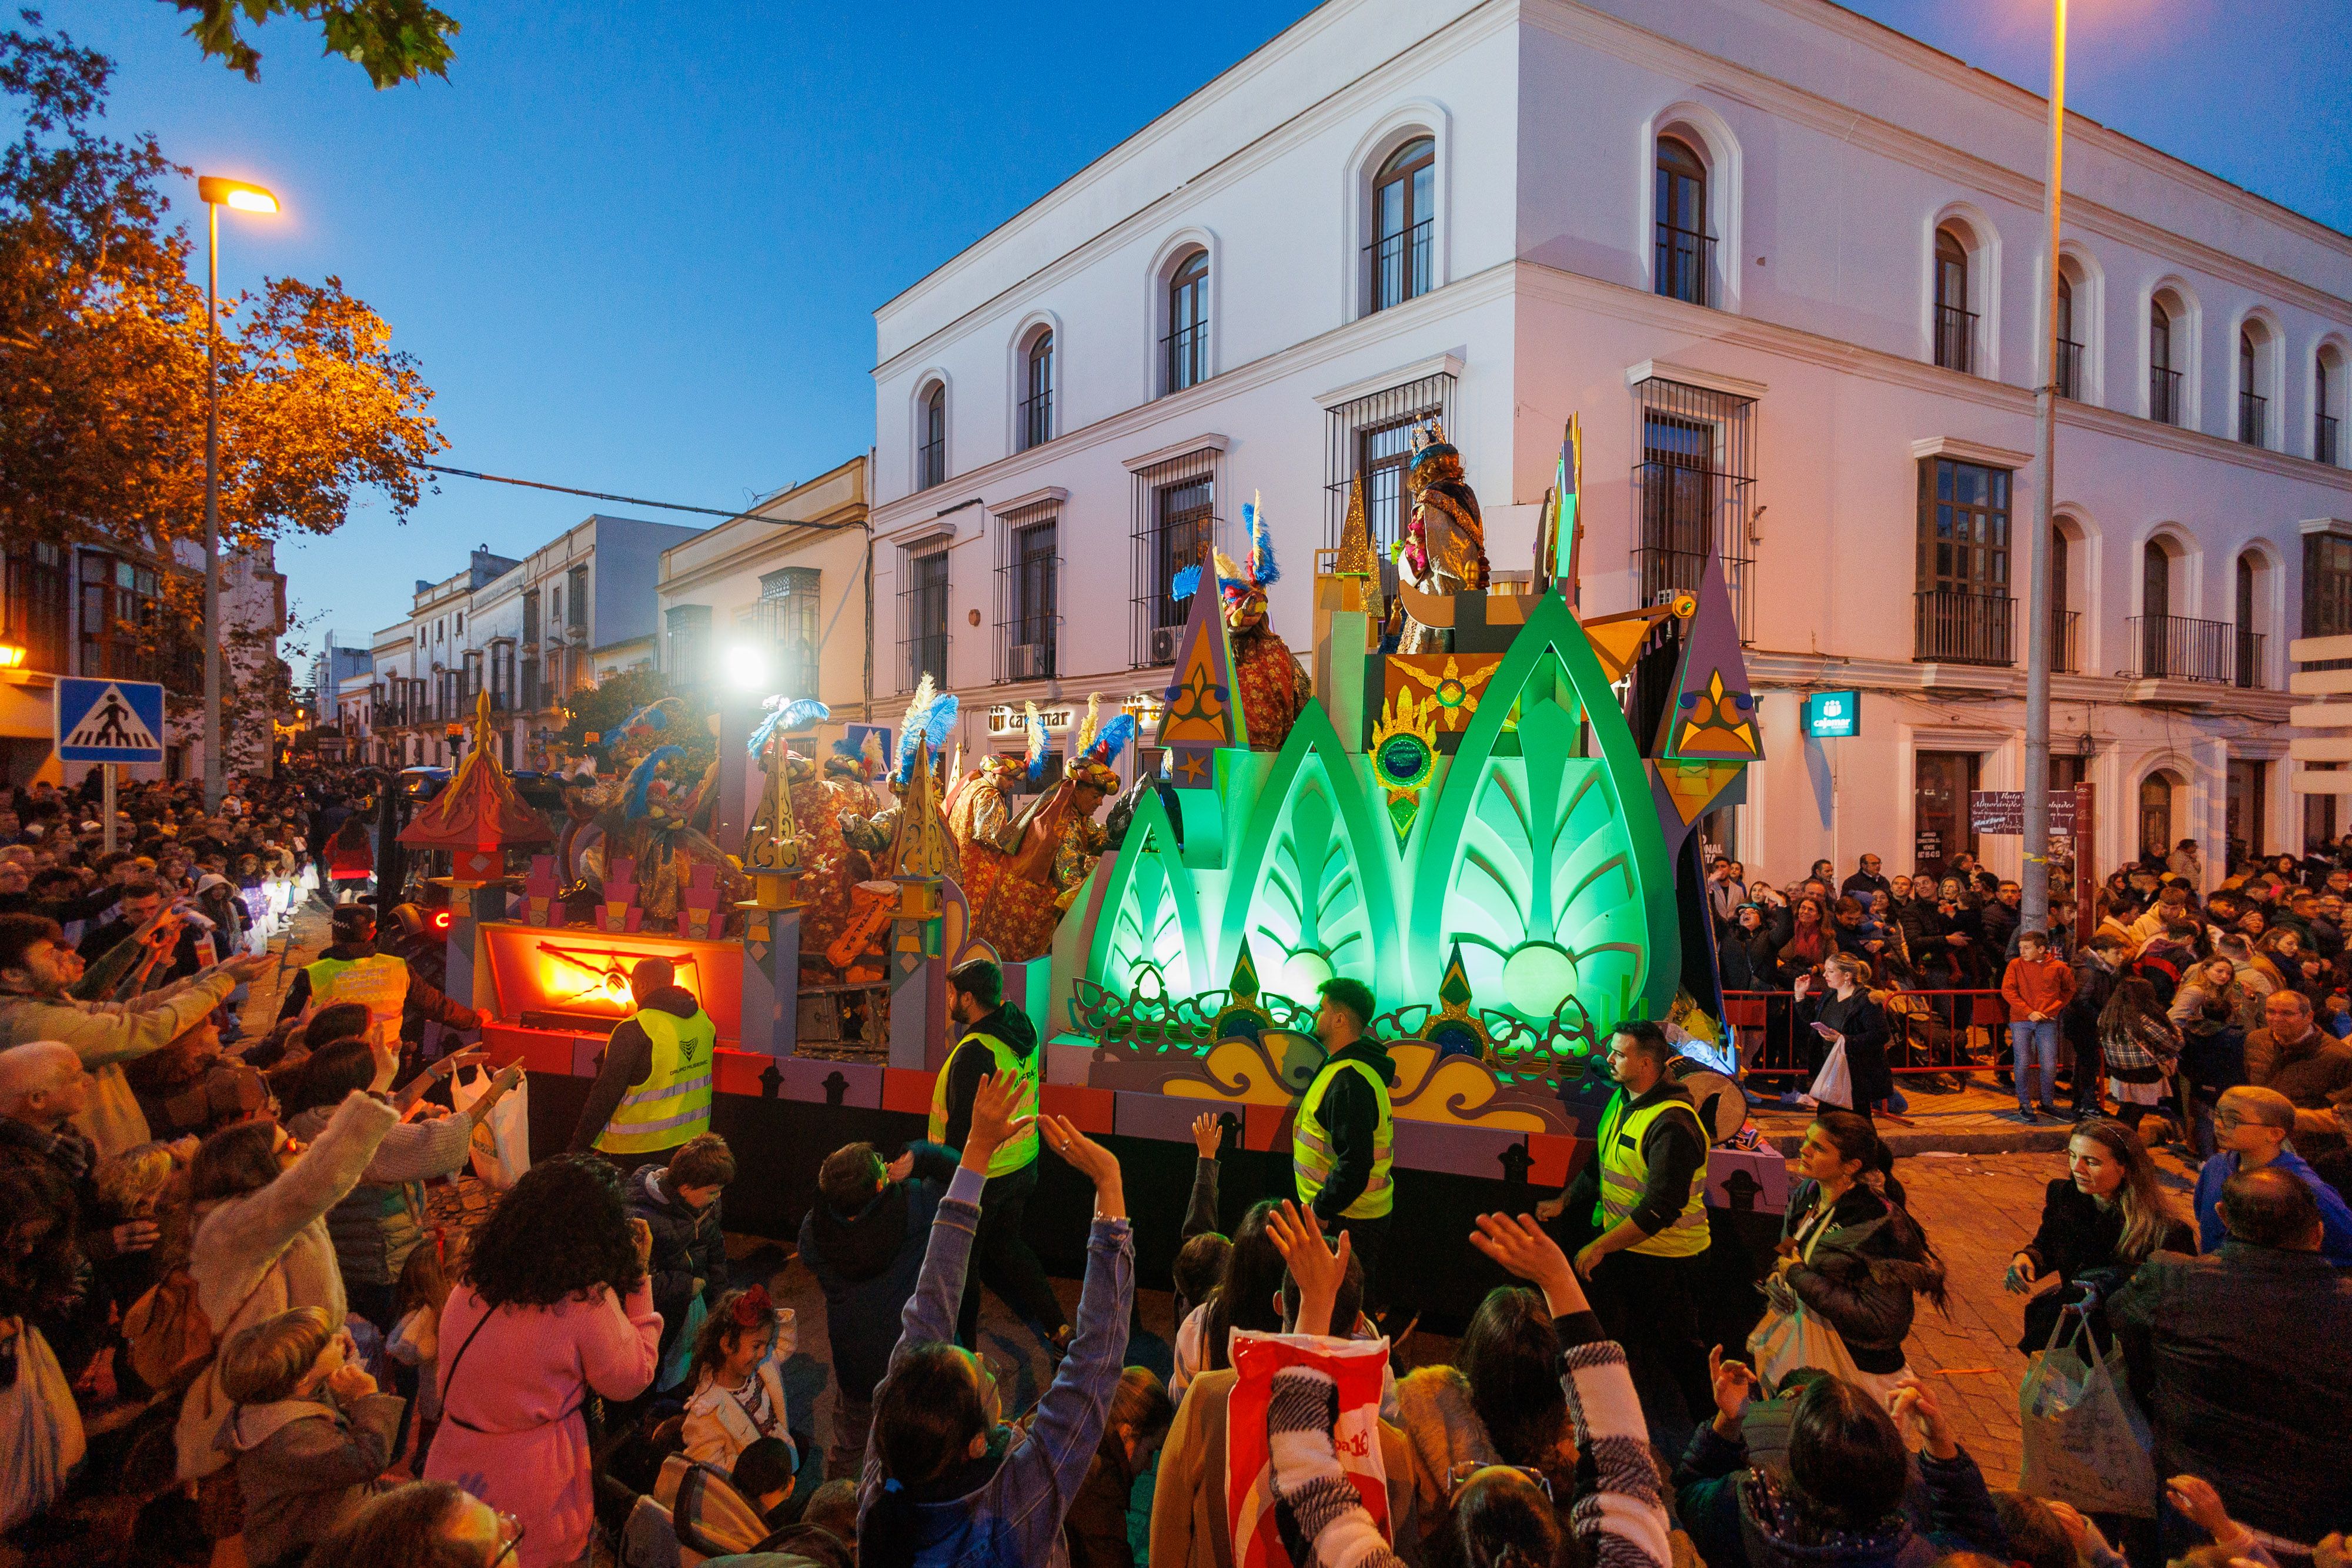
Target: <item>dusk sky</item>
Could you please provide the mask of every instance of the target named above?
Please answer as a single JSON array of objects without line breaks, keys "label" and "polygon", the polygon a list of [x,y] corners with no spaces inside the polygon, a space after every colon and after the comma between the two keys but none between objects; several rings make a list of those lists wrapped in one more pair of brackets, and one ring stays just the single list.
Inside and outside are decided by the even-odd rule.
[{"label": "dusk sky", "polygon": [[[258,85],[200,57],[176,9],[152,0],[79,0],[47,7],[48,20],[118,61],[110,121],[118,132],[152,129],[177,162],[272,186],[286,216],[224,216],[223,287],[333,273],[387,318],[429,382],[454,465],[668,500],[733,507],[862,453],[872,442],[872,309],[1306,13],[1302,0],[1231,0],[1174,13],[1127,5],[567,4],[439,0],[464,26],[448,80],[374,92],[358,66],[320,58],[315,29],[284,22],[261,29]],[[2069,99],[2079,111],[2341,230],[2352,225],[2352,57],[2346,0],[2075,0]],[[448,575],[477,543],[521,555],[600,504],[448,478],[398,533],[372,504],[335,538],[280,546],[298,613],[317,619],[286,645],[294,659],[330,626],[352,643],[405,614],[413,579]],[[1861,0],[1853,8],[2036,91],[2047,73],[2047,0]]]}]

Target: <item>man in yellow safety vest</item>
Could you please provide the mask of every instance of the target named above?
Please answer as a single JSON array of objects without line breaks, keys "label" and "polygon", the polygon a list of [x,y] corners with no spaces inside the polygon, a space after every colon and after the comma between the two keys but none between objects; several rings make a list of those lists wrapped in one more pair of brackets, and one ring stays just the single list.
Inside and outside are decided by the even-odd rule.
[{"label": "man in yellow safety vest", "polygon": [[[1037,1185],[1038,1133],[1034,1125],[999,1145],[990,1158],[958,1322],[958,1339],[966,1348],[975,1348],[982,1283],[1059,1350],[1066,1350],[1073,1333],[1041,1264],[1022,1231],[1026,1204]],[[1035,1105],[1044,1064],[1034,1025],[1024,1012],[1003,1006],[1002,969],[991,960],[973,959],[950,972],[947,985],[951,1020],[960,1032],[957,1045],[935,1082],[928,1134],[929,1142],[960,1151],[970,1134],[974,1099],[982,1077],[1005,1073],[1028,1086],[1029,1103]]]},{"label": "man in yellow safety vest", "polygon": [[1709,1142],[1688,1092],[1666,1074],[1675,1050],[1657,1023],[1643,1019],[1618,1023],[1610,1037],[1608,1061],[1618,1087],[1601,1114],[1595,1154],[1565,1193],[1538,1207],[1539,1218],[1589,1216],[1597,1235],[1574,1255],[1574,1269],[1590,1281],[1592,1303],[1609,1334],[1626,1346],[1631,1362],[1647,1358],[1674,1380],[1696,1422],[1714,1408],[1706,1348],[1699,1333],[1697,1303],[1706,1280],[1710,1240],[1704,1183]]},{"label": "man in yellow safety vest", "polygon": [[307,1015],[336,1002],[358,1003],[368,1009],[370,1023],[368,1036],[375,1044],[389,1044],[400,1040],[404,1013],[413,1011],[458,1031],[478,1030],[485,1020],[479,1012],[449,998],[414,974],[404,958],[376,950],[377,924],[373,911],[362,904],[338,905],[331,920],[331,943],[314,961],[298,972],[281,1005],[279,1019]]},{"label": "man in yellow safety vest", "polygon": [[716,1025],[691,993],[676,984],[675,967],[667,958],[650,956],[637,961],[631,973],[631,991],[638,1010],[614,1029],[570,1143],[572,1153],[594,1148],[628,1171],[667,1160],[669,1153],[709,1129],[712,1101]]},{"label": "man in yellow safety vest", "polygon": [[1294,1180],[1298,1202],[1311,1207],[1326,1231],[1343,1230],[1349,1233],[1352,1253],[1362,1261],[1369,1291],[1391,1223],[1394,1199],[1391,1090],[1396,1075],[1385,1047],[1364,1033],[1376,1009],[1371,990],[1360,981],[1342,977],[1322,982],[1315,1030],[1328,1055],[1298,1103],[1292,1137]]}]

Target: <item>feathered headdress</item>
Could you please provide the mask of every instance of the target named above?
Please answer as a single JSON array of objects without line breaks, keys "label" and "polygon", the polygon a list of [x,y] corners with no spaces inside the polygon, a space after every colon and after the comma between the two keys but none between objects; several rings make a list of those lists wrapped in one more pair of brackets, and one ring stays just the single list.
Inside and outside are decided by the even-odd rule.
[{"label": "feathered headdress", "polygon": [[626,777],[624,790],[624,807],[625,818],[638,821],[647,815],[650,809],[649,791],[659,768],[666,762],[683,759],[687,754],[681,747],[672,745],[656,747],[637,763]]},{"label": "feathered headdress", "polygon": [[1132,715],[1121,711],[1104,723],[1088,742],[1075,753],[1075,759],[1068,770],[1071,779],[1108,794],[1118,793],[1121,782],[1112,765],[1137,734],[1137,721]]},{"label": "feathered headdress", "polygon": [[1432,483],[1462,477],[1459,450],[1446,442],[1441,423],[1433,414],[1414,427],[1409,439],[1410,457],[1406,474],[1407,489],[1416,493]]},{"label": "feathered headdress", "polygon": [[1070,745],[1069,753],[1072,758],[1080,758],[1093,743],[1098,731],[1100,701],[1099,694],[1089,694],[1086,716]]},{"label": "feathered headdress", "polygon": [[1026,774],[1032,784],[1042,779],[1048,748],[1048,728],[1032,700],[1024,704],[1027,736]]},{"label": "feathered headdress", "polygon": [[779,695],[765,700],[766,716],[755,728],[749,741],[748,755],[756,759],[763,756],[770,742],[776,737],[829,718],[831,710],[825,705],[812,698],[787,699]]},{"label": "feathered headdress", "polygon": [[887,747],[879,730],[869,729],[865,736],[859,753],[862,773],[868,781],[879,777],[887,770]]},{"label": "feathered headdress", "polygon": [[960,704],[956,695],[937,694],[931,676],[924,674],[904,716],[893,782],[902,789],[909,782],[919,749],[926,746],[936,751],[953,729]]},{"label": "feathered headdress", "polygon": [[[1246,564],[1236,561],[1220,549],[1212,554],[1219,590],[1229,607],[1238,607],[1279,580],[1280,571],[1260,498],[1244,507],[1244,524],[1250,538]],[[1179,602],[1188,599],[1199,589],[1202,569],[1196,566],[1183,569],[1171,577],[1171,596]]]}]

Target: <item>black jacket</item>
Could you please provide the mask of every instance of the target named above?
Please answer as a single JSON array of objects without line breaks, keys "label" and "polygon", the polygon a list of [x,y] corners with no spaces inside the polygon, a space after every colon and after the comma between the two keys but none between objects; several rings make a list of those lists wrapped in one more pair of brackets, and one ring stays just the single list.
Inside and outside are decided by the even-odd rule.
[{"label": "black jacket", "polygon": [[1870,895],[1874,893],[1887,893],[1891,899],[1893,891],[1891,881],[1882,873],[1875,874],[1858,869],[1844,878],[1840,886],[1840,895],[1855,895],[1867,907]]},{"label": "black jacket", "polygon": [[[1656,1236],[1686,1208],[1693,1181],[1703,1178],[1708,1144],[1694,1116],[1663,1115],[1652,1120],[1639,1145],[1647,1170],[1643,1192],[1629,1217],[1646,1236]],[[1579,1222],[1594,1213],[1600,1201],[1601,1159],[1598,1150],[1568,1188],[1566,1216]],[[1651,1090],[1631,1101],[1625,1116],[1663,1103],[1693,1103],[1687,1091],[1670,1079],[1662,1078]]]},{"label": "black jacket", "polygon": [[2117,970],[2098,960],[2087,947],[2078,950],[2069,961],[2075,978],[2074,990],[2060,1014],[2062,1031],[2069,1042],[2080,1050],[2095,1052],[2098,1051],[2098,1019],[2122,977]]},{"label": "black jacket", "polygon": [[[1915,1293],[1937,1293],[1945,1281],[1943,1266],[1928,1249],[1924,1235],[1906,1212],[1859,1182],[1838,1199],[1825,1222],[1827,1228],[1811,1249],[1811,1261],[1800,1261],[1787,1272],[1787,1282],[1799,1300],[1839,1332],[1860,1371],[1875,1374],[1893,1374],[1905,1364],[1904,1346],[1916,1315]],[[1781,1239],[1798,1241],[1820,1185],[1809,1179],[1799,1182],[1790,1196]]]},{"label": "black jacket", "polygon": [[[2026,1303],[2025,1330],[2018,1348],[2029,1354],[2046,1347],[2063,1306],[2084,1298],[2084,1286],[2105,1295],[2127,1281],[2140,1260],[2125,1260],[2117,1257],[2125,1221],[2120,1205],[2103,1207],[2078,1189],[2071,1178],[2060,1177],[2048,1183],[2042,1214],[2035,1237],[2021,1250],[2032,1259],[2039,1277],[2057,1276],[2061,1287],[2035,1296]],[[2157,1249],[2194,1253],[2196,1232],[2188,1223],[2175,1219],[2158,1239]],[[2109,1337],[2104,1303],[2092,1313],[2092,1327],[2104,1345]]]},{"label": "black jacket", "polygon": [[[1362,1195],[1372,1176],[1380,1116],[1378,1098],[1360,1073],[1344,1072],[1334,1076],[1318,1106],[1318,1113],[1330,1137],[1333,1163],[1328,1179],[1311,1205],[1327,1228]],[[1364,1062],[1387,1084],[1393,1088],[1396,1072],[1385,1048],[1370,1038],[1356,1040],[1328,1060]]]},{"label": "black jacket", "polygon": [[716,1195],[706,1207],[696,1211],[674,1194],[666,1167],[649,1165],[630,1177],[628,1205],[630,1215],[646,1221],[653,1243],[648,1270],[654,1304],[664,1319],[659,1354],[667,1358],[683,1329],[696,1296],[695,1279],[705,1281],[700,1295],[707,1307],[727,1289],[729,1273],[721,1216],[723,1197]]},{"label": "black jacket", "polygon": [[825,1296],[828,1341],[836,1381],[845,1397],[870,1398],[899,1335],[901,1313],[915,1287],[940,1200],[953,1176],[958,1153],[926,1142],[908,1145],[915,1162],[908,1180],[889,1185],[854,1216],[836,1215],[821,1195],[799,1230],[799,1250]]},{"label": "black jacket", "polygon": [[[947,1121],[942,1136],[944,1146],[960,1151],[968,1138],[973,1101],[981,1080],[995,1069],[994,1054],[978,1044],[968,1047],[960,1045],[949,1064]],[[964,1034],[990,1036],[1003,1043],[1016,1058],[1025,1060],[1036,1051],[1038,1043],[1034,1025],[1024,1011],[1001,1004],[996,1011],[975,1022]]]},{"label": "black jacket", "polygon": [[2305,1544],[2352,1525],[2352,1273],[2336,1270],[2320,1254],[2267,1249],[2229,1239],[2216,1253],[2194,1259],[2165,1252],[2147,1260],[2107,1308],[2131,1371],[2131,1385],[2153,1419],[2158,1477],[2191,1472],[2211,1480],[2234,1520]]},{"label": "black jacket", "polygon": [[1829,1044],[1811,1029],[1817,1022],[1844,1035],[1847,1061],[1857,1108],[1891,1097],[1894,1087],[1887,1052],[1890,1030],[1885,1009],[1864,990],[1858,989],[1845,1000],[1816,989],[1794,1006],[1795,1023],[1811,1038],[1803,1043],[1809,1060],[1818,1064],[1826,1055]]},{"label": "black jacket", "polygon": [[[570,1146],[571,1153],[589,1151],[630,1089],[646,1082],[653,1067],[652,1043],[643,1028],[632,1019],[616,1025],[602,1055],[598,1073],[587,1094]],[[656,993],[645,1005],[682,1019],[691,1019],[699,1009],[694,997],[682,988],[673,986]],[[413,998],[422,982],[412,974],[410,994]],[[331,948],[329,954],[336,956],[338,950]]]}]

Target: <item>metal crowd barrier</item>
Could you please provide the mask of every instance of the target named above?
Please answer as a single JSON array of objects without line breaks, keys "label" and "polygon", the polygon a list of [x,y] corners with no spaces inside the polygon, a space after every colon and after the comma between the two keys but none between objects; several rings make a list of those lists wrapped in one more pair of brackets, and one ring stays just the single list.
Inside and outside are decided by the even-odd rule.
[{"label": "metal crowd barrier", "polygon": [[[1950,989],[1890,993],[1885,1007],[1889,1027],[1888,1061],[1894,1073],[1916,1075],[1993,1071],[2008,1048],[2007,1009],[1998,989]],[[1727,1019],[1747,1073],[1785,1074],[1809,1079],[1820,1056],[1809,1047],[1810,1027],[1801,1020],[1790,991],[1725,991]]]}]

